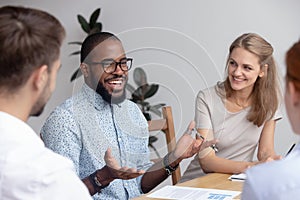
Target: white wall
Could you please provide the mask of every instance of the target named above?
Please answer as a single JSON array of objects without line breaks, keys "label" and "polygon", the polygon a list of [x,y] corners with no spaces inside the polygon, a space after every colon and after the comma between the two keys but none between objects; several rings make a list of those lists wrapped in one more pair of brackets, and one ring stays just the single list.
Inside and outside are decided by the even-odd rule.
[{"label": "white wall", "polygon": [[[77,0],[53,1],[39,0],[1,0],[0,5],[23,5],[43,9],[58,17],[67,30],[67,37],[62,49],[62,62],[63,66],[59,73],[56,90],[41,117],[29,119],[29,123],[38,133],[49,112],[73,93],[78,82],[70,83],[69,79],[74,70],[79,66],[79,56],[69,57],[70,52],[78,50],[78,46],[70,46],[66,42],[82,40],[85,36],[76,19],[77,13],[87,17],[98,7],[102,8],[100,20],[103,24],[103,31],[110,31],[120,36],[129,55],[134,57],[134,67],[142,67],[146,70],[149,82],[159,83],[161,87],[158,94],[151,99],[152,104],[162,102],[172,105],[178,137],[185,129],[188,123],[194,117],[194,97],[199,90],[212,85],[223,78],[224,66],[229,46],[236,37],[245,32],[255,32],[266,38],[273,46],[275,50],[274,54],[279,66],[280,77],[283,77],[285,72],[284,53],[293,43],[299,39],[300,31],[299,21],[300,17],[300,0],[264,0],[240,1],[234,0],[220,1],[212,0],[208,1],[200,0],[183,1],[175,0],[160,1],[156,0],[149,1],[137,0],[126,1],[108,0],[93,0],[85,1]],[[283,107],[284,118],[278,123],[275,135],[275,146],[278,153],[283,155],[292,143],[298,139],[292,132]],[[155,145],[163,152],[165,152],[164,142],[159,142]],[[130,74],[130,82],[132,85],[132,74]],[[183,166],[185,170],[187,161]]]}]

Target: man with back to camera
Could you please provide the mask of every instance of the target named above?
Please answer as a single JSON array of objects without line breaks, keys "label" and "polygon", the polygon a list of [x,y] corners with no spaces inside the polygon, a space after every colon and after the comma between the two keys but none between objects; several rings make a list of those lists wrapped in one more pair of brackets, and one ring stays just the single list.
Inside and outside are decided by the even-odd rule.
[{"label": "man with back to camera", "polygon": [[[46,103],[55,87],[56,77],[58,71],[60,67],[60,48],[65,35],[65,30],[57,19],[48,13],[40,10],[29,8],[10,6],[0,7],[0,128],[0,199],[41,199],[45,200],[50,199],[92,199],[86,187],[78,177],[74,171],[74,166],[71,161],[57,154],[46,148],[43,143],[34,131],[25,123],[31,115],[36,116],[41,114]],[[120,168],[117,164],[115,159],[111,155],[109,150],[105,155],[105,160],[107,164],[104,171],[113,176],[123,178],[134,178],[144,172],[133,169],[116,170]]]},{"label": "man with back to camera", "polygon": [[[149,159],[148,139],[149,135],[148,130],[148,124],[137,105],[125,98],[125,88],[128,78],[128,72],[131,68],[133,59],[126,56],[122,43],[115,35],[105,32],[101,32],[88,36],[84,41],[81,48],[81,62],[80,66],[84,79],[84,83],[80,91],[67,100],[53,111],[44,125],[41,132],[47,147],[73,160],[77,172],[80,177],[87,186],[94,199],[129,199],[138,196],[151,190],[164,180],[174,171],[183,159],[191,157],[201,149],[211,145],[214,141],[204,142],[200,139],[194,139],[188,134],[184,134],[179,140],[174,151],[164,157],[163,161],[153,164]],[[111,148],[113,156],[117,159],[121,166],[127,166],[146,170],[145,174],[135,179],[125,180],[116,179],[99,170],[104,164],[103,156],[107,148]],[[195,127],[194,123],[190,123],[189,130]]]},{"label": "man with back to camera", "polygon": [[57,72],[60,66],[60,58],[59,60],[60,47],[65,36],[65,31],[59,21],[51,15],[45,12],[35,9],[19,7],[5,6],[0,9],[0,120],[0,199],[74,199],[78,197],[81,199],[89,199],[91,198],[86,188],[78,178],[74,172],[72,163],[68,160],[60,156],[45,148],[43,143],[34,131],[25,123],[31,115],[37,116],[42,113],[44,107],[55,87],[55,81]]}]

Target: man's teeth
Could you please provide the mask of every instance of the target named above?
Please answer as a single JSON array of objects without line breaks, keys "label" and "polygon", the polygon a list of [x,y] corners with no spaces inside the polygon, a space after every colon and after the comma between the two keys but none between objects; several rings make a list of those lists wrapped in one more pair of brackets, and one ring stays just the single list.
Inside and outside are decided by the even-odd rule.
[{"label": "man's teeth", "polygon": [[111,84],[122,84],[123,81],[121,80],[113,80],[108,82]]}]

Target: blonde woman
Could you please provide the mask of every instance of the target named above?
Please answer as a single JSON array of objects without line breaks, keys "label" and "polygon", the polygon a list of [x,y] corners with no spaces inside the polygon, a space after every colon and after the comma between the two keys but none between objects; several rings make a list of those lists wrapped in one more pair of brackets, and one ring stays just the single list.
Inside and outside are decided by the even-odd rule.
[{"label": "blonde woman", "polygon": [[[183,182],[210,172],[231,173],[240,173],[245,171],[249,167],[268,160],[279,159],[274,150],[274,132],[276,123],[281,117],[277,112],[279,105],[280,97],[279,84],[277,78],[277,71],[273,55],[273,48],[267,41],[257,34],[252,33],[248,33],[240,36],[232,43],[229,49],[229,55],[226,64],[226,68],[227,76],[225,81],[219,83],[212,87],[199,92],[196,99],[195,114],[195,120],[197,124],[197,131],[204,137],[209,139],[216,138],[220,141],[217,143],[218,153],[211,148],[205,149],[198,154],[188,167],[181,180]],[[257,161],[253,161],[254,152],[258,146]]]}]

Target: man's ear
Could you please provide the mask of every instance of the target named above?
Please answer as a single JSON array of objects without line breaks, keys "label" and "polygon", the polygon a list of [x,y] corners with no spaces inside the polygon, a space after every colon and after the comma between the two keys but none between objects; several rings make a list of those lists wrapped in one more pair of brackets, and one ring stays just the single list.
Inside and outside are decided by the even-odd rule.
[{"label": "man's ear", "polygon": [[290,94],[292,103],[294,106],[299,104],[300,102],[300,93],[298,92],[297,91],[293,82],[291,81],[290,81],[286,84],[288,84],[287,87],[289,94]]},{"label": "man's ear", "polygon": [[48,82],[49,75],[48,70],[48,66],[46,65],[44,65],[40,67],[35,70],[33,74],[33,85],[35,89],[40,89],[45,87],[45,86]]},{"label": "man's ear", "polygon": [[83,75],[85,78],[88,77],[89,71],[87,64],[83,63],[81,63],[80,66],[81,71]]}]

